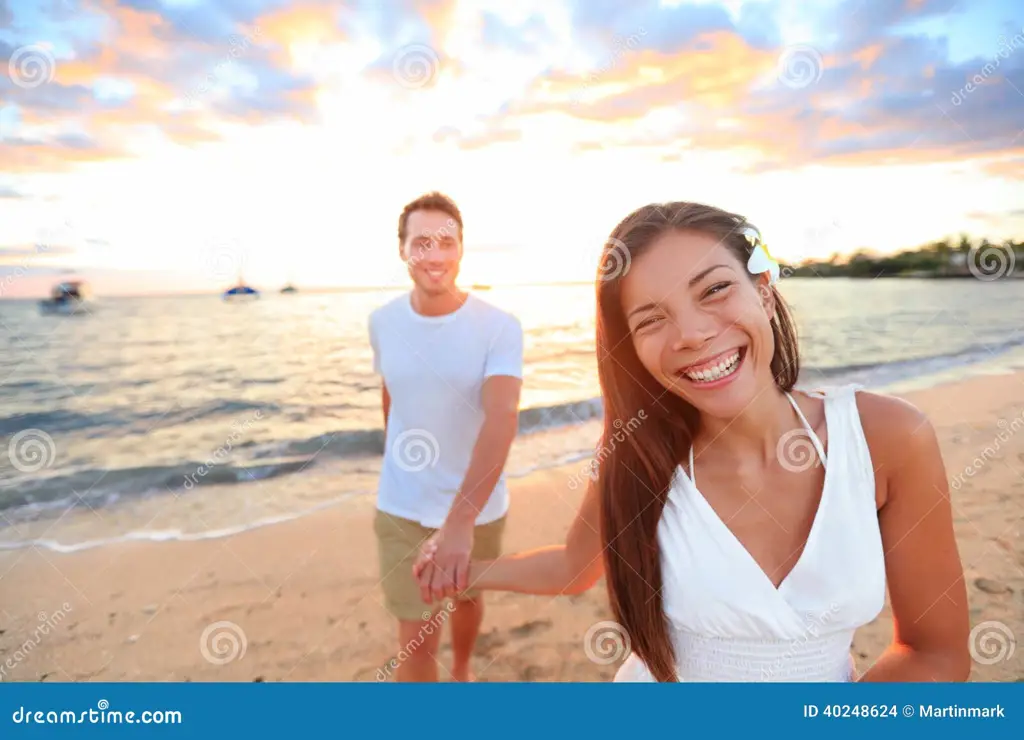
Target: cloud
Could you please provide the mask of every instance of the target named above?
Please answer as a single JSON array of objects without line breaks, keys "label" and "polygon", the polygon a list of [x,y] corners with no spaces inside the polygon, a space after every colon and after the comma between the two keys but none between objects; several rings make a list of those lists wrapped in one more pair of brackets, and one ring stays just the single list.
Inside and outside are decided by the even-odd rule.
[{"label": "cloud", "polygon": [[470,150],[483,149],[498,144],[514,143],[522,141],[522,133],[519,129],[496,126],[488,126],[473,132],[465,132],[454,127],[443,127],[435,132],[433,136],[433,141],[440,144],[454,142],[463,150]]},{"label": "cloud", "polygon": [[340,17],[341,25],[349,34],[357,36],[370,36],[381,44],[383,57],[407,43],[424,43],[441,49],[445,38],[450,31],[458,4],[457,0],[353,0],[345,4],[345,10]]},{"label": "cloud", "polygon": [[532,13],[520,22],[510,22],[493,12],[484,10],[481,14],[480,23],[480,39],[483,46],[488,49],[507,49],[524,55],[537,52],[552,44],[557,43],[557,37],[546,19],[540,14]]},{"label": "cloud", "polygon": [[105,146],[82,134],[62,134],[57,136],[33,139],[17,137],[6,137],[3,143],[3,166],[6,171],[12,173],[28,173],[40,171],[57,172],[65,171],[77,164],[103,161],[124,156],[128,153],[123,147]]},{"label": "cloud", "polygon": [[254,25],[258,18],[292,6],[288,0],[219,0],[215,3],[205,2],[169,5],[157,0],[121,0],[115,5],[150,16],[159,16],[176,38],[190,38],[202,44],[216,45],[232,34],[237,33],[239,28]]},{"label": "cloud", "polygon": [[67,246],[51,245],[27,245],[8,247],[0,247],[0,263],[12,264],[17,263],[26,263],[42,258],[74,254],[76,249]]},{"label": "cloud", "polygon": [[527,94],[510,105],[508,117],[490,128],[519,129],[521,120],[555,113],[568,115],[585,125],[574,146],[581,151],[609,145],[653,149],[669,160],[693,150],[736,151],[756,158],[749,171],[760,172],[810,164],[859,165],[1010,157],[1024,150],[1019,124],[1024,118],[1024,52],[993,48],[988,56],[951,63],[946,40],[898,33],[903,24],[948,11],[950,2],[931,0],[903,5],[866,0],[860,8],[845,2],[834,16],[847,13],[850,20],[832,45],[819,48],[765,46],[776,35],[771,30],[758,39],[739,29],[754,11],[742,10],[736,23],[717,5],[660,9],[652,4],[579,4],[576,17],[585,30],[606,18],[606,27],[619,31],[632,27],[658,30],[639,36],[633,48],[623,49],[603,66],[585,73],[558,67],[534,82]]},{"label": "cloud", "polygon": [[[346,76],[392,102],[415,86],[396,78],[396,62],[423,76],[425,88],[443,81],[437,99],[447,116],[431,114],[418,132],[396,134],[394,140],[457,146],[470,150],[525,140],[524,133],[555,117],[573,126],[570,146],[581,152],[616,146],[646,150],[670,161],[693,151],[712,150],[741,153],[754,173],[813,164],[854,165],[978,159],[990,173],[1012,178],[1024,152],[1024,47],[1003,55],[997,45],[972,59],[951,61],[949,39],[919,33],[919,25],[967,12],[954,0],[840,0],[799,14],[800,27],[817,47],[785,47],[793,35],[788,1],[665,4],[657,0],[566,0],[565,6],[458,3],[454,0],[355,0],[341,4],[327,0],[230,0],[165,4],[156,0],[98,0],[69,15],[56,2],[42,27],[52,33],[53,81],[39,86],[19,86],[0,76],[0,95],[18,120],[3,128],[11,172],[61,171],[83,163],[133,155],[133,137],[159,131],[165,140],[186,146],[221,140],[233,126],[258,126],[280,121],[319,122],[321,68],[302,56],[325,47],[370,49]],[[19,25],[0,42],[4,57],[40,37],[19,10]],[[525,70],[522,85],[506,70]],[[377,99],[359,110],[376,112]],[[5,0],[0,15],[13,15]]]},{"label": "cloud", "polygon": [[671,7],[663,7],[658,0],[642,0],[626,3],[615,0],[574,0],[572,14],[573,26],[585,44],[596,40],[607,46],[613,45],[615,38],[625,38],[643,33],[645,49],[669,55],[688,47],[699,37],[717,32],[735,30],[730,15],[723,6],[712,4],[682,4]]},{"label": "cloud", "polygon": [[816,26],[817,36],[826,37],[836,29],[840,29],[836,42],[836,52],[849,53],[878,41],[892,36],[901,29],[915,23],[931,19],[943,18],[953,22],[957,12],[966,12],[966,4],[958,0],[867,0],[843,0],[831,9],[827,9],[818,16]]},{"label": "cloud", "polygon": [[[237,2],[169,8],[148,0],[100,0],[80,21],[94,30],[92,37],[68,31],[55,42],[40,46],[39,56],[53,78],[44,84],[16,84],[25,80],[0,77],[0,96],[20,113],[18,122],[5,127],[4,138],[20,149],[12,155],[11,166],[18,171],[61,171],[85,161],[132,156],[127,144],[134,134],[161,131],[167,141],[184,144],[218,140],[222,124],[234,121],[257,125],[281,119],[315,121],[315,82],[307,75],[292,71],[282,45],[289,39],[261,33],[258,12],[280,8],[281,3],[250,4]],[[0,40],[0,52],[8,59],[24,46],[30,32],[24,31],[13,42]],[[79,150],[78,154],[65,159],[68,148]],[[281,23],[270,27],[278,31],[288,27]]]}]

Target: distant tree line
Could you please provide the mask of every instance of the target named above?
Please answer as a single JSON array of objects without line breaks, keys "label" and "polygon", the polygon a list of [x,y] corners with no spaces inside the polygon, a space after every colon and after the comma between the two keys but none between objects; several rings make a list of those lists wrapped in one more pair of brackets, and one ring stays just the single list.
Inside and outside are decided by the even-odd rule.
[{"label": "distant tree line", "polygon": [[956,244],[947,239],[890,255],[876,255],[865,248],[845,257],[835,254],[826,260],[808,260],[792,265],[782,264],[783,275],[811,277],[975,277],[982,276],[990,278],[1013,277],[1024,278],[1024,243],[1011,240],[995,243],[985,239],[975,242],[966,235],[962,235]]}]

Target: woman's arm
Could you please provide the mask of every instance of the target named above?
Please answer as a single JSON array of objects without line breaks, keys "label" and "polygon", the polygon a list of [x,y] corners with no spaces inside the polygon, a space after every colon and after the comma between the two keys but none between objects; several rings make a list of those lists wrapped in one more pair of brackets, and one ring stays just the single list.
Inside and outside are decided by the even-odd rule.
[{"label": "woman's arm", "polygon": [[[588,488],[564,545],[555,545],[503,556],[491,561],[472,561],[469,574],[469,589],[495,590],[544,595],[579,594],[591,588],[603,574],[603,565],[598,494],[592,483]],[[430,557],[429,546],[421,555],[414,567],[414,573],[418,579]],[[421,581],[421,593],[425,602],[431,603],[430,584]],[[448,587],[443,596],[454,596],[454,589]]]},{"label": "woman's arm", "polygon": [[889,594],[894,620],[893,642],[878,660],[859,680],[869,682],[966,681],[970,674],[968,605],[963,570],[954,534],[951,503],[946,474],[933,425],[916,408],[899,399],[863,393],[858,399],[876,470],[885,482],[884,502],[879,512]]}]

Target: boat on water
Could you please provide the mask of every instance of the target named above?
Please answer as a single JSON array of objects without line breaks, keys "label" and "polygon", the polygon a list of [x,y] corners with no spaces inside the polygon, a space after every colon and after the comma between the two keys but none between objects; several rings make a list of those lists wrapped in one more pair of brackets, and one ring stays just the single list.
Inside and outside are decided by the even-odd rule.
[{"label": "boat on water", "polygon": [[290,294],[297,293],[298,290],[293,284],[289,284],[281,288],[280,293],[283,294]]},{"label": "boat on water", "polygon": [[92,300],[92,291],[88,284],[83,281],[64,281],[52,287],[50,297],[39,301],[40,311],[45,314],[56,315],[80,315],[89,311]]},{"label": "boat on water", "polygon": [[259,299],[260,295],[259,291],[252,287],[241,283],[225,291],[222,297],[226,300],[252,300]]}]

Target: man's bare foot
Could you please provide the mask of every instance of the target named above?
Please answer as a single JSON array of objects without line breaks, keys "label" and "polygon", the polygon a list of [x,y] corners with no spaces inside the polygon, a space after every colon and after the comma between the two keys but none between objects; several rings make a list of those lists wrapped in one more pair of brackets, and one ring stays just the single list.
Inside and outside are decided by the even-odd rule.
[{"label": "man's bare foot", "polygon": [[451,674],[451,682],[475,682],[475,677],[469,665],[461,667],[453,667]]}]

